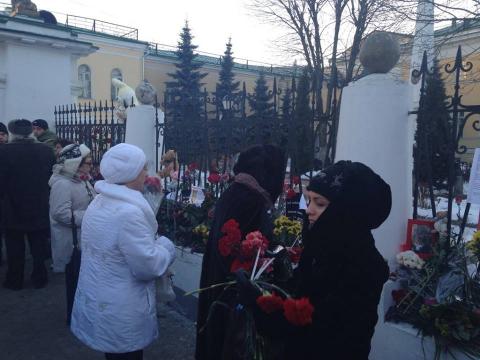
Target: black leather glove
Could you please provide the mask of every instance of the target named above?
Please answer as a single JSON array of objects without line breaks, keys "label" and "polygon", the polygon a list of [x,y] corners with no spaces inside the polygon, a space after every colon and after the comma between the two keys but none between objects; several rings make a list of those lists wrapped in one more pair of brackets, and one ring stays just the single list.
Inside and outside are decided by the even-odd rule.
[{"label": "black leather glove", "polygon": [[237,282],[238,294],[238,299],[239,303],[246,306],[251,305],[255,303],[257,298],[262,294],[261,290],[253,283],[250,281],[248,273],[245,270],[241,269],[234,273]]}]

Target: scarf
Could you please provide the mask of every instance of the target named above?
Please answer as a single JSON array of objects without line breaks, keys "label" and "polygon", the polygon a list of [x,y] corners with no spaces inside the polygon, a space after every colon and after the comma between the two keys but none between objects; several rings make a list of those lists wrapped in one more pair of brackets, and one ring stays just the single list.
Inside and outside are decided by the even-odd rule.
[{"label": "scarf", "polygon": [[250,189],[258,193],[263,197],[266,204],[268,208],[272,208],[273,206],[270,195],[264,188],[262,188],[254,177],[246,173],[240,173],[235,176],[234,182],[244,185]]}]

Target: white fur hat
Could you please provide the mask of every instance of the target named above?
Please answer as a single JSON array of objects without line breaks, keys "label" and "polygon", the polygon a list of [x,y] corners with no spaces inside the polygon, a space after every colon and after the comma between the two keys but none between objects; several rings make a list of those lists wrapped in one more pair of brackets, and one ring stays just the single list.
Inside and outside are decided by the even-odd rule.
[{"label": "white fur hat", "polygon": [[71,144],[63,148],[59,155],[57,163],[63,166],[64,171],[74,175],[77,171],[83,159],[90,154],[90,149],[86,145],[82,144],[79,145],[75,144]]},{"label": "white fur hat", "polygon": [[100,164],[100,171],[106,182],[114,184],[125,184],[135,179],[144,167],[146,163],[146,157],[143,151],[138,147],[130,144],[122,143],[111,147],[104,155]]}]

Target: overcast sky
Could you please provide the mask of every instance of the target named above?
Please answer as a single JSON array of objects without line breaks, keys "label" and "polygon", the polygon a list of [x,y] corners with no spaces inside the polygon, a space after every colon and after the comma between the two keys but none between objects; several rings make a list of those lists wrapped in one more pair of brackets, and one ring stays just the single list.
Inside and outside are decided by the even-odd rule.
[{"label": "overcast sky", "polygon": [[[69,14],[93,18],[132,27],[139,29],[139,40],[152,41],[169,45],[176,45],[185,20],[188,19],[194,37],[194,44],[199,45],[198,50],[218,54],[223,54],[228,37],[232,37],[234,56],[238,58],[242,58],[276,64],[292,64],[291,60],[287,59],[276,52],[272,42],[279,34],[277,30],[268,25],[261,23],[246,7],[248,0],[139,0],[132,1],[109,0],[33,0],[38,8],[64,14]],[[58,16],[58,21],[64,21],[63,17]]]}]

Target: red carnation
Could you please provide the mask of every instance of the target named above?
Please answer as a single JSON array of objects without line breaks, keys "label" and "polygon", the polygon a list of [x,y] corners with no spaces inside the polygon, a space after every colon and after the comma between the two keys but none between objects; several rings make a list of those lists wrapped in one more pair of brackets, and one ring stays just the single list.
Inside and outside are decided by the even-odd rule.
[{"label": "red carnation", "polygon": [[297,193],[291,188],[289,188],[286,195],[286,198],[290,200],[291,199],[295,198],[295,197]]},{"label": "red carnation", "polygon": [[248,233],[246,236],[246,240],[253,240],[257,238],[263,239],[262,238],[263,236],[261,232],[259,231],[255,231]]},{"label": "red carnation", "polygon": [[196,171],[194,170],[198,169],[198,167],[197,163],[194,162],[188,165],[188,170],[191,172]]},{"label": "red carnation", "polygon": [[251,260],[246,261],[242,261],[237,258],[235,259],[234,259],[231,265],[230,271],[233,273],[234,273],[239,270],[242,269],[248,272],[249,272],[252,270],[253,266],[253,261]]},{"label": "red carnation", "polygon": [[218,245],[220,254],[225,257],[230,255],[232,252],[235,245],[239,243],[240,239],[237,239],[229,235],[225,235],[219,240],[219,244]]},{"label": "red carnation", "polygon": [[232,230],[239,229],[239,223],[234,219],[230,219],[226,222],[225,222],[221,229],[222,232],[224,233],[228,233],[232,231]]},{"label": "red carnation", "polygon": [[300,326],[304,326],[308,324],[312,323],[312,315],[314,311],[314,308],[311,304],[308,298],[305,297],[300,299],[295,299],[289,298],[284,301],[284,313],[285,317],[288,321],[294,325]]},{"label": "red carnation", "polygon": [[300,184],[300,177],[298,176],[293,176],[292,178],[292,182],[295,186],[296,185]]},{"label": "red carnation", "polygon": [[283,304],[284,302],[282,298],[273,293],[273,294],[265,296],[261,296],[256,299],[257,304],[265,313],[269,314],[282,309],[283,308]]},{"label": "red carnation", "polygon": [[208,177],[207,179],[209,183],[215,184],[219,183],[221,179],[221,176],[216,172],[212,172]]}]

